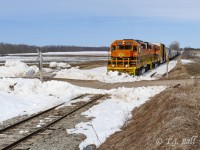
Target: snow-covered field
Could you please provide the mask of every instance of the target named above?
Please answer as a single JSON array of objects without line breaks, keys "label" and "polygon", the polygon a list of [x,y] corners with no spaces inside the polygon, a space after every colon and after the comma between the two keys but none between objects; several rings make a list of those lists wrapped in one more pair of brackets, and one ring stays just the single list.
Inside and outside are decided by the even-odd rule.
[{"label": "snow-covered field", "polygon": [[[81,52],[53,52],[43,53],[43,61],[45,62],[49,62],[54,61],[61,62],[61,61],[73,63],[74,62],[83,62],[96,61],[107,60],[108,58],[109,53],[106,51],[83,51]],[[15,54],[9,54],[6,56],[0,56],[0,61],[13,60],[19,60],[25,62],[33,62],[37,61],[38,53],[17,53]]]},{"label": "snow-covered field", "polygon": [[[107,56],[95,57],[91,57],[93,56],[89,57],[85,56],[79,57],[68,56],[64,57],[56,56],[57,55],[53,56],[49,56],[43,57],[43,61],[46,62],[56,61],[59,62],[61,61],[73,63],[74,62],[84,62],[95,61],[108,60],[108,57]],[[0,60],[0,61],[13,60],[19,60],[25,62],[34,62],[38,61],[37,58],[37,56],[33,57],[34,56],[29,57],[15,56],[4,56],[2,57],[1,55]]]},{"label": "snow-covered field", "polygon": [[[108,53],[110,52],[106,51],[81,51],[79,52],[51,52],[43,53],[44,57],[46,55],[79,55],[83,56],[85,55],[89,56],[87,55],[96,56],[108,56]],[[10,56],[23,55],[27,55],[31,56],[30,55],[36,56],[39,54],[37,53],[19,53],[15,54],[9,54]]]},{"label": "snow-covered field", "polygon": [[[98,80],[102,82],[110,83],[123,82],[132,82],[144,80],[155,80],[159,77],[166,73],[166,67],[167,67],[166,63],[165,63],[146,73],[138,77],[138,76],[133,77],[125,73],[123,73],[120,75],[118,75],[118,72],[108,72],[108,75],[107,72],[107,67],[101,67],[88,70],[81,70],[77,68],[65,69],[61,70],[56,74],[56,78],[65,78],[72,79],[91,80]],[[170,61],[169,66],[169,71],[173,69],[176,65],[177,61]],[[152,74],[155,73],[156,71],[156,76],[151,77]]]}]

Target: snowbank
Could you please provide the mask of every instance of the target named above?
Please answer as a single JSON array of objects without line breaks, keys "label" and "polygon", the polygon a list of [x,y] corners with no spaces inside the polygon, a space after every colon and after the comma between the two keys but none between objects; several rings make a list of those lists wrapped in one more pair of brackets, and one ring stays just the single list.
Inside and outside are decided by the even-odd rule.
[{"label": "snowbank", "polygon": [[[88,70],[82,70],[75,68],[68,69],[64,69],[58,72],[57,73],[55,77],[56,78],[64,78],[73,79],[92,80],[98,80],[102,82],[110,83],[123,82],[132,82],[144,80],[155,80],[159,77],[151,77],[152,74],[156,72],[156,76],[157,75],[161,76],[166,73],[166,64],[163,64],[159,66],[151,71],[148,72],[138,77],[139,76],[135,76],[135,77],[128,75],[130,74],[123,73],[120,75],[118,75],[118,72],[108,72],[108,75],[107,72],[107,67],[101,67]],[[169,71],[173,69],[176,65],[177,61],[170,61],[169,66]]]},{"label": "snowbank", "polygon": [[0,66],[0,77],[23,77],[30,76],[38,72],[39,70],[37,66],[32,66],[30,67],[28,66],[24,63],[18,60],[8,60],[5,62],[5,66]]},{"label": "snowbank", "polygon": [[94,144],[98,147],[100,145],[112,134],[118,131],[120,131],[120,129],[128,120],[131,116],[131,112],[134,108],[139,106],[147,101],[151,97],[159,93],[165,89],[167,87],[163,86],[155,86],[154,87],[150,87],[128,88],[120,88],[111,90],[107,93],[111,94],[111,99],[108,99],[99,104],[94,106],[87,111],[83,113],[82,114],[82,115],[86,115],[88,117],[94,117],[94,119],[90,122],[86,122],[77,124],[74,129],[67,129],[67,133],[71,134],[76,133],[80,133],[85,134],[87,138],[78,146],[81,150],[87,146],[87,145]]},{"label": "snowbank", "polygon": [[42,83],[39,80],[35,79],[19,79],[3,78],[5,79],[0,79],[0,121],[1,121],[20,115],[31,114],[45,109],[56,104],[69,101],[72,98],[80,94],[91,93],[102,93],[103,91],[87,88],[83,88],[75,86],[65,82],[54,81],[50,81]]}]

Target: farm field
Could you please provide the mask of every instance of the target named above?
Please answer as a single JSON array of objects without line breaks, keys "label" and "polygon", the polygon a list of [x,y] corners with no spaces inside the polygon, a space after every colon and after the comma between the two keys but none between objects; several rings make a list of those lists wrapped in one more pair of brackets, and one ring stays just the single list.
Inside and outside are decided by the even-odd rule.
[{"label": "farm field", "polygon": [[[200,71],[195,67],[199,65],[198,58],[185,59],[180,56],[169,62],[169,77],[166,79],[166,64],[162,64],[153,70],[145,73],[139,77],[134,77],[127,74],[119,74],[116,72],[109,72],[107,75],[106,61],[94,61],[92,57],[91,60],[71,65],[66,62],[60,63],[50,62],[45,64],[44,73],[44,82],[42,83],[37,79],[39,76],[37,64],[27,64],[23,62],[14,60],[8,60],[1,66],[0,81],[1,103],[0,107],[1,113],[0,117],[1,125],[1,129],[51,107],[63,103],[65,104],[57,108],[60,112],[73,109],[82,105],[87,105],[75,113],[63,120],[53,126],[54,130],[47,130],[35,137],[18,145],[18,148],[43,149],[55,148],[60,149],[66,148],[70,150],[91,148],[96,149],[142,149],[146,147],[162,149],[168,149],[173,145],[167,144],[168,137],[170,138],[178,140],[178,144],[172,146],[179,148],[190,148],[194,149],[199,147],[198,137],[198,100],[199,96],[198,91],[200,87]],[[194,144],[181,144],[181,140],[195,136],[197,141],[193,141]],[[87,104],[93,95],[101,95],[105,96],[93,103]],[[49,123],[43,119],[36,122],[35,127],[39,128]],[[25,128],[20,128],[21,137],[32,131]],[[72,99],[83,94],[89,94],[89,97],[77,98],[74,102]],[[162,143],[158,144],[156,142],[162,138]],[[85,56],[76,55],[77,59]],[[13,111],[6,111],[11,107]]]},{"label": "farm field", "polygon": [[[107,61],[108,59],[108,52],[106,51],[101,51],[97,52],[91,51],[89,51],[84,52],[55,52],[43,53],[43,59],[44,63],[48,63],[53,61],[60,62],[67,62],[71,64],[81,64],[85,62],[100,61]],[[0,56],[0,61],[2,65],[6,60],[19,60],[23,62],[30,63],[37,63],[38,53],[21,53],[19,54],[9,54],[2,56]]]}]

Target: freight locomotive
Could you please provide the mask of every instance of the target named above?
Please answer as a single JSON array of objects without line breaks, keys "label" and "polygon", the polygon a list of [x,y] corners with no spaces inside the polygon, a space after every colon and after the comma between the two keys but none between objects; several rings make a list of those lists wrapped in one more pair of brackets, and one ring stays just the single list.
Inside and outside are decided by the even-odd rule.
[{"label": "freight locomotive", "polygon": [[108,61],[108,71],[113,71],[124,72],[128,73],[132,75],[140,75],[144,73],[146,71],[150,70],[154,68],[162,63],[166,63],[167,59],[171,59],[177,56],[180,53],[176,50],[172,50],[166,47],[165,46],[164,44],[160,43],[154,43],[144,42],[140,40],[126,39],[122,39],[124,40],[116,40],[111,44],[110,49],[110,53],[111,53],[110,57]]}]

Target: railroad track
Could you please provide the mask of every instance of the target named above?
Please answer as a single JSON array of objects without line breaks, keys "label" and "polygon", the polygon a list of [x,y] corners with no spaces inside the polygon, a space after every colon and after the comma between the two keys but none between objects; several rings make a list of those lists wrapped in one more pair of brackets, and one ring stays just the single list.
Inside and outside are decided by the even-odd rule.
[{"label": "railroad track", "polygon": [[[30,139],[34,136],[41,134],[45,131],[49,132],[50,133],[55,130],[57,130],[52,126],[69,116],[89,105],[94,103],[98,100],[106,96],[107,95],[99,94],[94,94],[96,95],[88,94],[84,94],[72,99],[71,101],[74,101],[80,99],[86,98],[90,99],[86,102],[81,102],[81,104],[69,109],[65,109],[68,107],[61,106],[65,104],[63,103],[58,105],[41,112],[37,114],[22,120],[18,122],[4,128],[0,130],[0,149],[4,150],[11,149],[27,149],[27,147],[23,147],[23,143]],[[17,147],[22,145],[22,148],[17,148]],[[60,109],[55,109],[58,108]]]}]

